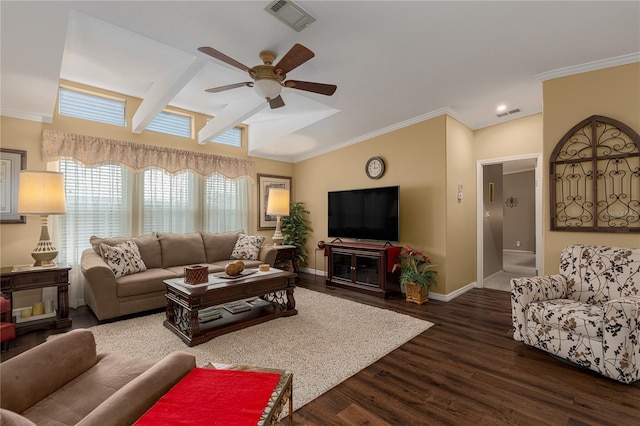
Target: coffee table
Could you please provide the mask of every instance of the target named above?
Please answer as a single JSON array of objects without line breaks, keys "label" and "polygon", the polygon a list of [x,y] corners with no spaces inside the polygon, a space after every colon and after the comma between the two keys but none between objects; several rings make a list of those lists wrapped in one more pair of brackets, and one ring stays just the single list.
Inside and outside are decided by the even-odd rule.
[{"label": "coffee table", "polygon": [[[294,294],[296,274],[272,268],[267,272],[258,271],[236,279],[219,278],[216,274],[209,274],[209,282],[196,285],[185,284],[183,278],[165,280],[167,305],[164,325],[175,333],[189,346],[194,346],[205,342],[217,336],[281,317],[296,315]],[[250,310],[233,314],[224,309],[221,305],[250,298],[258,298]],[[220,305],[222,318],[206,322],[200,322],[197,315],[200,310]]]}]

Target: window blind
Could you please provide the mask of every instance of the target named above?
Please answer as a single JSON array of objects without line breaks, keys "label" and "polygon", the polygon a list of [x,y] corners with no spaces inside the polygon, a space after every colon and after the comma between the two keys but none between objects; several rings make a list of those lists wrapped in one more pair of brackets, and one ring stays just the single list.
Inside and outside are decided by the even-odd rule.
[{"label": "window blind", "polygon": [[125,126],[125,102],[121,100],[117,100],[81,92],[60,88],[59,91],[59,114],[88,120],[121,126]]},{"label": "window blind", "polygon": [[158,132],[182,137],[189,138],[193,137],[191,128],[192,124],[192,117],[184,115],[163,111],[158,114],[151,123],[147,126],[146,130]]}]

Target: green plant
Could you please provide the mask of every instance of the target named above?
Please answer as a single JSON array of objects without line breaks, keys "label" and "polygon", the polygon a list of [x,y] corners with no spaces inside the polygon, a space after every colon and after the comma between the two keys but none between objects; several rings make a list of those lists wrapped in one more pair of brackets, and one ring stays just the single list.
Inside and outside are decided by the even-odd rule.
[{"label": "green plant", "polygon": [[430,257],[420,250],[416,250],[408,245],[402,249],[399,256],[400,262],[394,265],[393,270],[394,272],[398,267],[401,271],[400,276],[400,284],[402,292],[405,292],[405,283],[410,282],[418,284],[428,291],[430,286],[436,283],[435,276],[437,272],[430,269],[436,266],[432,264]]},{"label": "green plant", "polygon": [[310,212],[306,210],[302,202],[293,202],[291,204],[289,216],[282,217],[281,222],[281,228],[284,238],[283,244],[288,245],[293,245],[299,248],[299,252],[298,259],[306,264],[308,257],[306,250],[306,235],[312,230],[306,217]]}]

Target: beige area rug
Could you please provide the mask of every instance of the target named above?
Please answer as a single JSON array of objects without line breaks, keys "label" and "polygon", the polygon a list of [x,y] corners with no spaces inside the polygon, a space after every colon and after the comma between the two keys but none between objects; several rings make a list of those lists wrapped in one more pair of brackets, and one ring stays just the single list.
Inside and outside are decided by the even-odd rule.
[{"label": "beige area rug", "polygon": [[174,351],[183,351],[194,354],[198,366],[212,362],[285,369],[293,372],[294,411],[429,328],[432,323],[401,314],[353,302],[302,288],[295,288],[297,315],[274,320],[215,338],[203,344],[190,348],[183,343],[179,337],[163,326],[164,312],[137,318],[100,325],[90,328],[96,339],[98,352],[119,352],[133,356],[159,359]]}]

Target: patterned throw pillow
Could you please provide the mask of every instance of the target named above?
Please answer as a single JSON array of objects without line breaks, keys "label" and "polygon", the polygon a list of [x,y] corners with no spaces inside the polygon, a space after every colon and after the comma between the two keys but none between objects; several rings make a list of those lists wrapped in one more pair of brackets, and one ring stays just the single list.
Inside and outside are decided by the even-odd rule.
[{"label": "patterned throw pillow", "polygon": [[233,251],[231,255],[231,259],[236,260],[258,260],[259,251],[265,239],[265,236],[251,236],[240,234]]},{"label": "patterned throw pillow", "polygon": [[136,243],[131,240],[128,240],[123,243],[112,246],[102,243],[100,245],[102,257],[107,264],[113,271],[116,278],[135,273],[145,271],[147,268],[142,259]]}]

